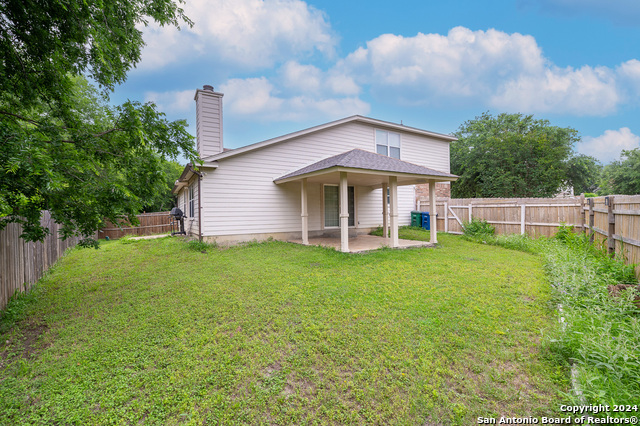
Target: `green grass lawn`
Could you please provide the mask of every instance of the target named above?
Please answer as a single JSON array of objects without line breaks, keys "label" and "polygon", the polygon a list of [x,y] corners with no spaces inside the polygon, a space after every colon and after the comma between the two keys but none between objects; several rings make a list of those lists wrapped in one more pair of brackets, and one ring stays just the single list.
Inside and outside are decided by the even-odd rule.
[{"label": "green grass lawn", "polygon": [[540,347],[541,332],[558,321],[549,304],[549,289],[538,257],[493,246],[479,245],[442,233],[438,249],[379,250],[365,254],[347,254],[328,249],[277,242],[256,243],[225,249],[192,250],[179,239],[103,243],[100,250],[80,249],[69,252],[28,297],[13,302],[0,327],[0,424],[473,424],[476,417],[546,415],[558,412],[561,392],[567,392],[566,373]]}]

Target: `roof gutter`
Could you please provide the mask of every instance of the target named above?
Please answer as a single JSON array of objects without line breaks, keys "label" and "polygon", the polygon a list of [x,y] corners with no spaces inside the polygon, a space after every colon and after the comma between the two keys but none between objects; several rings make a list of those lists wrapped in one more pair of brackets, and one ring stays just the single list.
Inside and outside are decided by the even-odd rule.
[{"label": "roof gutter", "polygon": [[[195,173],[201,176],[200,172],[195,169],[192,163],[188,163],[185,167],[180,177],[176,180],[172,189],[172,194],[176,194],[183,187],[187,186],[188,182]],[[207,162],[198,167],[198,170],[207,169],[214,169],[218,168],[218,164],[216,160],[212,162]]]},{"label": "roof gutter", "polygon": [[451,174],[445,175],[434,175],[410,173],[405,172],[389,171],[369,169],[365,169],[341,166],[333,166],[333,167],[284,178],[277,178],[272,181],[277,185],[289,182],[298,181],[304,178],[308,178],[338,172],[346,172],[351,173],[372,175],[385,176],[408,177],[412,177],[424,179],[435,180],[438,182],[451,182],[456,181],[459,177]]}]

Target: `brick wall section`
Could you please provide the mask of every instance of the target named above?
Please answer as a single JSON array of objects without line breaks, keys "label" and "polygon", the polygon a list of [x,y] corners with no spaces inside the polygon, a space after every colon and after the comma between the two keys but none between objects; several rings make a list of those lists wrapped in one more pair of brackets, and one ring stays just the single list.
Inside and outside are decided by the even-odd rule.
[{"label": "brick wall section", "polygon": [[[421,184],[415,186],[415,190],[416,202],[420,200],[425,201],[429,200],[429,184]],[[436,183],[435,187],[436,191],[436,198],[450,198],[450,183]]]}]

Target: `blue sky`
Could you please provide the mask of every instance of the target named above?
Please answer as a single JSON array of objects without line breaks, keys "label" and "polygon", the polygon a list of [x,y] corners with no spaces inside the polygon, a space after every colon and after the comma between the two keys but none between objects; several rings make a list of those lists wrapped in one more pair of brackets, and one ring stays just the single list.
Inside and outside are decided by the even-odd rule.
[{"label": "blue sky", "polygon": [[559,126],[576,128],[582,139],[575,148],[606,163],[619,157],[620,150],[640,147],[640,0],[594,0],[390,1],[211,0],[186,0],[185,12],[196,23],[192,29],[185,26],[181,30],[153,25],[143,29],[146,43],[141,61],[111,98],[114,103],[128,99],[154,102],[172,119],[186,119],[195,134],[194,90],[207,83],[224,94],[224,146],[235,148],[347,116],[358,114],[442,133],[453,133],[460,125],[485,111],[532,114]]}]

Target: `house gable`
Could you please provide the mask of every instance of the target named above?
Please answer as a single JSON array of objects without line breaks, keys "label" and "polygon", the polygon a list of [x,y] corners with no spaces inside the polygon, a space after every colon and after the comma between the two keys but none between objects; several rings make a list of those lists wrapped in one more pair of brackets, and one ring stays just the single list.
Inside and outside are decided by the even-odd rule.
[{"label": "house gable", "polygon": [[317,132],[322,132],[332,128],[355,122],[369,125],[373,128],[401,133],[406,135],[410,138],[417,139],[426,137],[432,140],[439,140],[449,142],[457,140],[455,137],[428,131],[398,124],[356,115],[292,133],[235,149],[227,150],[219,154],[204,157],[204,161],[213,161],[238,155],[255,150],[262,149],[278,144],[283,143],[313,134]]}]

